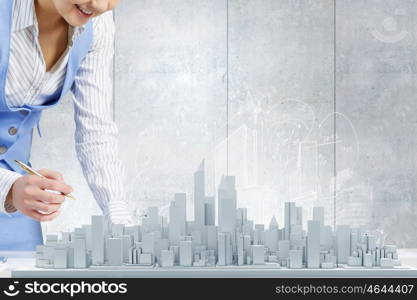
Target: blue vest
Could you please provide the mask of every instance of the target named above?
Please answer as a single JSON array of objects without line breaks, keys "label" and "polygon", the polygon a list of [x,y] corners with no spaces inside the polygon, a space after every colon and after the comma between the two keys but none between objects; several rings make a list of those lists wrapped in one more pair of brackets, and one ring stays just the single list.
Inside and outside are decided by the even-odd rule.
[{"label": "blue vest", "polygon": [[[0,167],[20,173],[25,174],[16,164],[13,160],[17,159],[29,164],[33,129],[39,122],[41,115],[43,109],[49,108],[57,104],[64,95],[71,89],[80,64],[87,54],[91,46],[93,35],[92,22],[87,23],[84,31],[77,37],[69,54],[65,80],[62,91],[58,91],[49,97],[47,101],[42,105],[25,105],[15,108],[8,107],[5,96],[5,86],[9,61],[10,43],[13,9],[13,0],[0,0],[0,151]],[[39,222],[18,212],[7,215],[0,212],[0,251],[34,251],[37,245],[42,244],[42,230]]]}]

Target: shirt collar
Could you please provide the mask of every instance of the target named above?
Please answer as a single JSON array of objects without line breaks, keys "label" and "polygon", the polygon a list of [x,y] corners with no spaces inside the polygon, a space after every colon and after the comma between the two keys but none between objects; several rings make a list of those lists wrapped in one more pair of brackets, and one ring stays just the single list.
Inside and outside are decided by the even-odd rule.
[{"label": "shirt collar", "polygon": [[74,27],[70,26],[71,27],[73,32],[72,39],[75,40],[79,35],[83,33],[86,27],[86,25],[81,25],[83,26],[78,26]]},{"label": "shirt collar", "polygon": [[78,36],[82,34],[82,33],[85,29],[85,25],[81,26],[76,26],[78,27],[69,26],[68,37],[68,45],[70,48],[73,47],[75,41],[78,37]]},{"label": "shirt collar", "polygon": [[12,31],[15,32],[22,30],[35,24],[35,12],[34,1],[32,0],[27,0],[23,1],[13,1],[13,14]]},{"label": "shirt collar", "polygon": [[[14,1],[12,31],[15,32],[22,30],[29,27],[34,26],[37,31],[38,26],[37,25],[37,21],[35,11],[34,0],[24,0],[22,1]],[[72,40],[75,40],[85,29],[86,25],[81,25],[83,26],[71,27],[72,36]]]}]

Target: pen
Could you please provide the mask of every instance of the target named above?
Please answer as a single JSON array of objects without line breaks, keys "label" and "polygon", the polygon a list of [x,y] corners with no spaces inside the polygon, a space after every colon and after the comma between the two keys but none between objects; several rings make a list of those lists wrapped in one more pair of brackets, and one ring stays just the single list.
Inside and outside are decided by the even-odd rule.
[{"label": "pen", "polygon": [[[32,175],[34,175],[43,178],[47,178],[41,174],[22,162],[18,160],[15,160],[15,161],[20,167],[21,168],[28,173]],[[61,193],[62,194],[69,198],[73,200],[76,200],[75,197],[69,194],[65,194]]]}]

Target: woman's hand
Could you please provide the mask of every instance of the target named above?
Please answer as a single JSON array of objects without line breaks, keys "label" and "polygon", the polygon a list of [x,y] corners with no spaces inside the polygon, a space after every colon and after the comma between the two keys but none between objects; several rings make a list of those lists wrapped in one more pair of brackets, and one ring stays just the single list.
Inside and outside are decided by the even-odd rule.
[{"label": "woman's hand", "polygon": [[61,193],[68,194],[73,191],[72,187],[65,183],[62,174],[48,169],[41,169],[38,172],[47,178],[41,178],[34,175],[27,175],[19,177],[12,186],[7,196],[6,205],[11,204],[22,213],[38,221],[49,221],[55,218],[59,213],[60,208],[65,199],[64,195],[46,191],[45,190],[55,191]]}]

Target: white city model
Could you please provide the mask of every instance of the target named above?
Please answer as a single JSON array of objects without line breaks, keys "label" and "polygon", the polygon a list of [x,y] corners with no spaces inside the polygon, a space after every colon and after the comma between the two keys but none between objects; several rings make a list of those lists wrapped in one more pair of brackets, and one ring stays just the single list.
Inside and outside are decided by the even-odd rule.
[{"label": "white city model", "polygon": [[204,162],[194,175],[194,208],[196,217],[194,221],[186,221],[186,194],[176,193],[169,207],[169,223],[166,217],[160,216],[156,207],[149,207],[146,216],[141,218],[140,225],[128,226],[121,224],[105,224],[103,216],[93,216],[91,225],[85,225],[70,232],[62,232],[59,239],[57,235],[48,235],[45,244],[37,246],[36,259],[36,270],[16,270],[11,275],[17,277],[31,277],[40,274],[48,276],[43,270],[55,270],[49,276],[59,276],[67,272],[73,276],[159,276],[217,276],[243,277],[308,276],[320,276],[327,272],[325,276],[332,276],[340,271],[346,276],[365,276],[365,272],[373,276],[383,273],[395,277],[394,270],[402,270],[401,276],[417,275],[416,269],[402,267],[398,258],[396,245],[382,245],[378,237],[363,229],[351,228],[346,225],[337,226],[335,232],[331,226],[324,225],[324,207],[313,207],[313,220],[308,221],[307,232],[302,227],[302,208],[296,206],[294,202],[285,203],[284,226],[280,228],[274,216],[267,228],[248,219],[246,208],[237,208],[237,201],[234,176],[224,176],[218,190],[218,225],[215,225],[215,217],[214,197],[205,197]]}]

